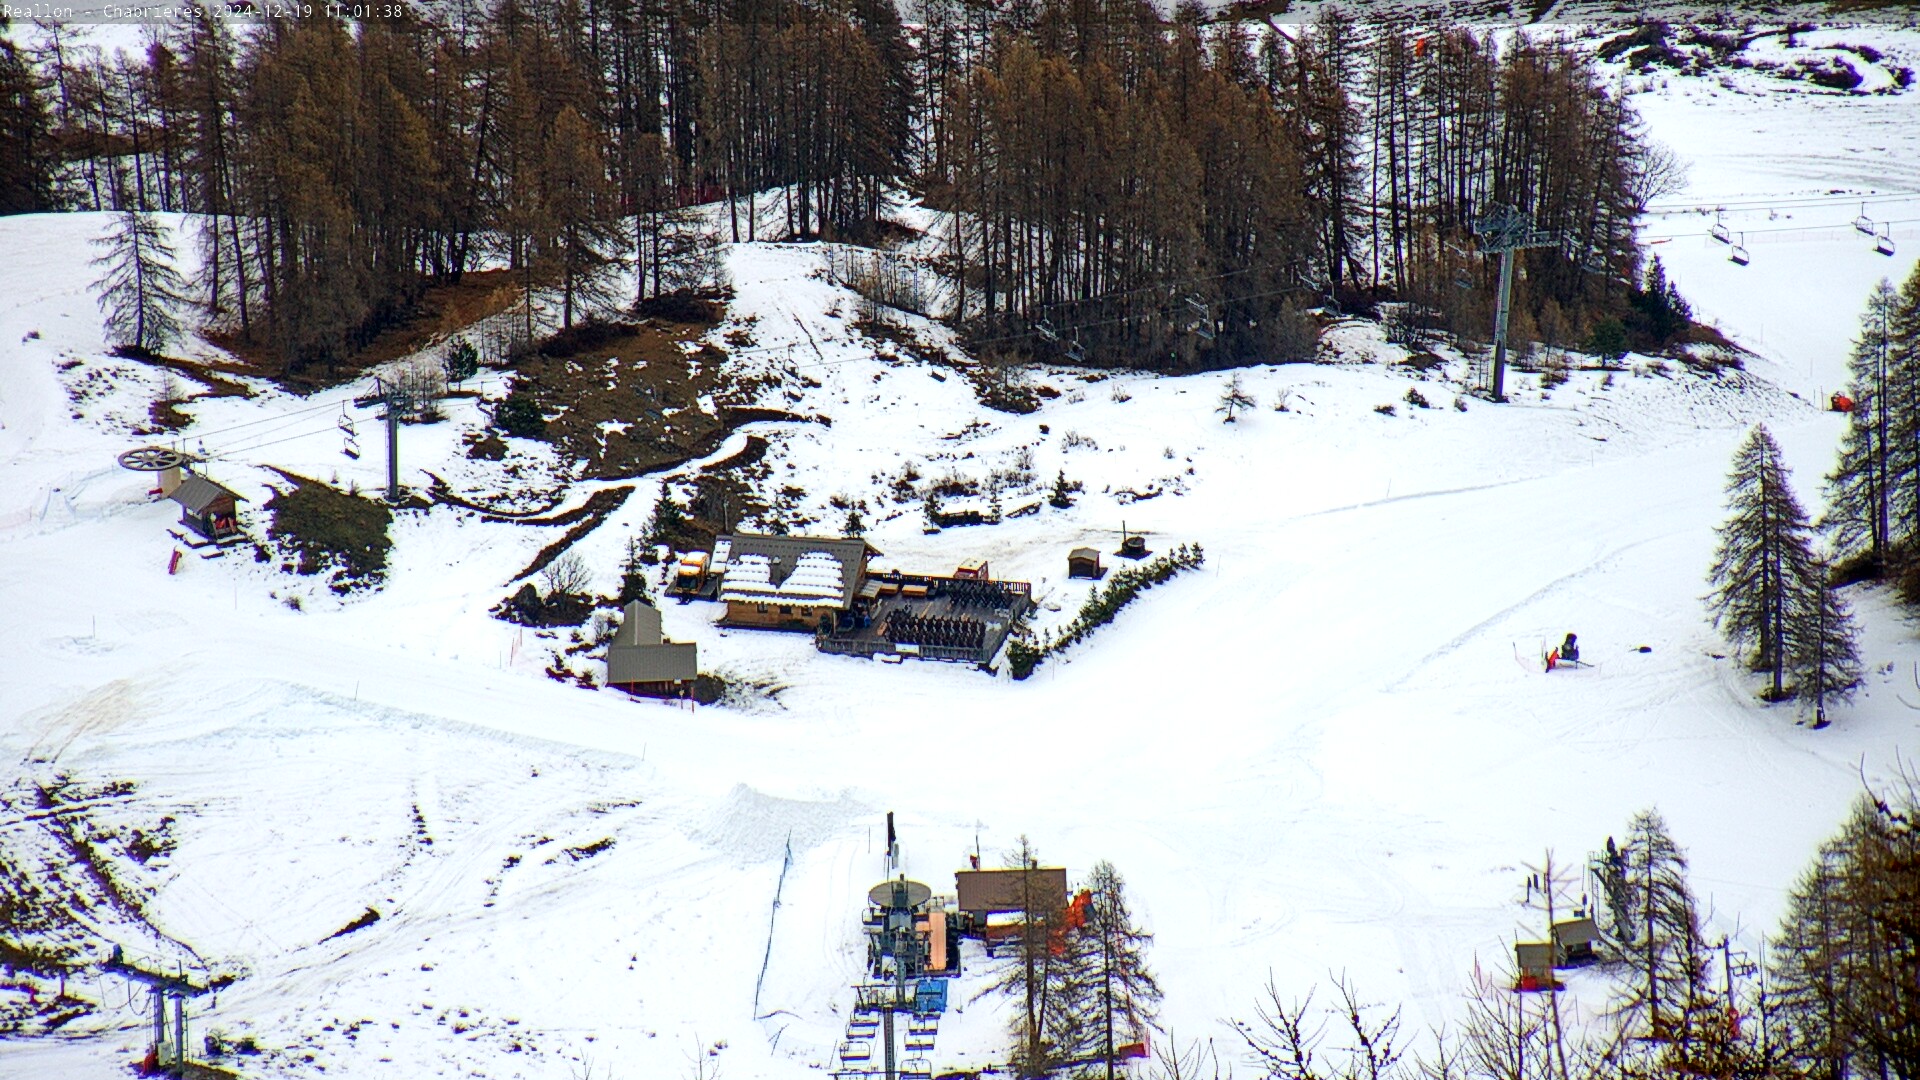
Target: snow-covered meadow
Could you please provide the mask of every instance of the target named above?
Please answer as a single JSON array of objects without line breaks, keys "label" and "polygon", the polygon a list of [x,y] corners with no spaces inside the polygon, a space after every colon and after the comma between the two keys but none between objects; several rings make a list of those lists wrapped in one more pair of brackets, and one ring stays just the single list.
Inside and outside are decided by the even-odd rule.
[{"label": "snow-covered meadow", "polygon": [[[519,568],[557,534],[443,507],[397,517],[389,583],[348,601],[243,556],[167,568],[177,510],[115,464],[163,377],[107,355],[89,285],[94,215],[0,219],[0,533],[0,750],[24,782],[132,780],[136,789],[92,811],[104,826],[172,817],[173,850],[139,873],[161,941],[127,942],[152,961],[238,975],[192,1022],[259,1043],[246,1075],[570,1077],[590,1062],[618,1077],[686,1075],[707,1054],[731,1077],[803,1077],[830,1064],[862,965],[859,905],[885,870],[875,829],[898,812],[908,874],[945,892],[977,842],[992,862],[1021,835],[1076,873],[1111,859],[1150,930],[1172,1031],[1227,1040],[1267,980],[1298,994],[1340,972],[1421,1029],[1456,1016],[1463,990],[1533,930],[1520,900],[1528,862],[1581,863],[1637,809],[1658,804],[1689,853],[1715,927],[1758,944],[1791,881],[1866,781],[1886,777],[1920,737],[1919,640],[1881,593],[1856,589],[1869,686],[1821,733],[1753,700],[1751,681],[1707,626],[1700,599],[1732,446],[1758,420],[1780,435],[1811,505],[1844,421],[1817,406],[1842,380],[1848,337],[1870,284],[1911,272],[1920,244],[1920,178],[1910,92],[1853,98],[1749,79],[1623,76],[1653,133],[1691,163],[1688,185],[1645,228],[1698,313],[1758,354],[1744,375],[1578,372],[1557,389],[1520,375],[1513,405],[1455,404],[1460,369],[1421,377],[1368,325],[1345,323],[1329,335],[1330,362],[1244,371],[1259,407],[1230,425],[1215,411],[1225,378],[1034,373],[1060,394],[1026,417],[986,412],[953,370],[876,356],[816,245],[733,248],[731,327],[750,330],[770,371],[793,364],[786,407],[833,424],[764,425],[771,469],[832,527],[831,495],[869,500],[870,539],[895,566],[936,569],[984,555],[999,576],[1033,580],[1044,626],[1071,616],[1087,586],[1065,580],[1065,551],[1083,543],[1113,550],[1123,522],[1157,548],[1199,541],[1208,565],[1155,591],[1025,684],[931,662],[890,665],[817,654],[806,637],[717,629],[714,605],[667,605],[668,635],[700,643],[703,665],[784,689],[757,704],[692,711],[546,680],[549,642],[487,615]],[[272,467],[378,487],[381,455],[342,458],[336,419],[352,388],[301,399],[266,389],[186,406],[215,477],[247,495],[258,533]],[[1043,486],[1060,470],[1084,487],[1074,508],[926,535],[917,502],[891,502],[886,484],[910,463],[924,476],[1027,467]],[[144,1047],[143,1000],[106,976],[74,991],[104,1006],[49,1040],[0,1043],[0,1077],[115,1077]],[[932,1058],[942,1071],[1001,1061],[1000,1012],[974,965]],[[460,435],[484,420],[464,401],[404,435],[408,483],[464,467]],[[648,517],[657,477],[578,547],[611,592],[618,555]],[[1577,630],[1594,670],[1546,676],[1536,663],[1540,644]],[[1842,33],[1920,67],[1920,34],[1880,29]],[[1706,234],[1716,206],[1747,232],[1748,266]],[[1888,258],[1850,224],[1864,199],[1901,248]],[[19,808],[0,811],[0,830],[38,828]],[[371,906],[379,921],[332,938]]]}]

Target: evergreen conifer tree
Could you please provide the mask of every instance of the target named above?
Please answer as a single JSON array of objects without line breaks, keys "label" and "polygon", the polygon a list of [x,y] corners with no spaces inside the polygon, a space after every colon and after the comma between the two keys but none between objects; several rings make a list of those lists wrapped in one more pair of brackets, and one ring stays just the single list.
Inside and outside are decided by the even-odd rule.
[{"label": "evergreen conifer tree", "polygon": [[1048,500],[1051,506],[1062,509],[1069,508],[1073,505],[1070,486],[1064,474],[1063,468],[1058,473]]},{"label": "evergreen conifer tree", "polygon": [[664,543],[671,544],[679,540],[686,527],[686,514],[675,499],[670,489],[663,485],[646,530],[646,542],[655,544]]},{"label": "evergreen conifer tree", "polygon": [[455,340],[448,348],[443,361],[443,368],[448,383],[456,385],[477,374],[479,365],[479,357],[476,348],[468,338],[462,337]]},{"label": "evergreen conifer tree", "polygon": [[109,336],[122,346],[157,353],[182,330],[173,306],[185,301],[185,284],[173,266],[168,229],[148,214],[128,210],[116,215],[108,232],[92,242],[105,250],[92,264],[103,268],[103,277],[95,283]]},{"label": "evergreen conifer tree", "polygon": [[646,575],[646,565],[642,558],[645,546],[639,538],[629,536],[622,565],[621,584],[617,601],[622,606],[636,600],[652,603],[652,598]]},{"label": "evergreen conifer tree", "polygon": [[1595,324],[1585,345],[1587,351],[1608,361],[1617,361],[1625,357],[1630,348],[1625,330],[1619,319],[1605,318]]}]

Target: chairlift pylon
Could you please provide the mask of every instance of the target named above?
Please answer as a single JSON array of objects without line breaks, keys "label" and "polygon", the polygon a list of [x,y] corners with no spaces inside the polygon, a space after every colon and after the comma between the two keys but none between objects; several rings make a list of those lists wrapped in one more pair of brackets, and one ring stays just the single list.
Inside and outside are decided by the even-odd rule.
[{"label": "chairlift pylon", "polygon": [[1740,242],[1731,248],[1729,259],[1737,265],[1746,266],[1750,261],[1750,256],[1744,244],[1744,233],[1740,233]]}]

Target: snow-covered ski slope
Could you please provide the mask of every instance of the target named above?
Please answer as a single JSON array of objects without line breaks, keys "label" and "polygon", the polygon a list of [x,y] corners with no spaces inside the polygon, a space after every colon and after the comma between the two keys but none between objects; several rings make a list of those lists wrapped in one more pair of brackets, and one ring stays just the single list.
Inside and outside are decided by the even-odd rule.
[{"label": "snow-covered ski slope", "polygon": [[[821,279],[819,247],[757,245],[734,250],[735,317],[763,347],[796,343],[793,409],[834,423],[768,427],[772,467],[831,525],[830,495],[868,499],[873,543],[900,567],[937,568],[983,554],[999,575],[1034,580],[1049,624],[1070,617],[1086,586],[1064,581],[1065,551],[1084,542],[1114,549],[1122,520],[1157,548],[1198,540],[1209,558],[1022,685],[935,663],[887,665],[815,654],[806,637],[717,630],[711,605],[667,606],[668,634],[700,642],[703,667],[786,686],[774,701],[691,713],[545,680],[548,644],[485,615],[554,530],[493,524],[445,509],[399,517],[387,588],[350,602],[239,556],[166,570],[175,512],[114,464],[161,377],[105,355],[87,282],[98,217],[0,219],[0,588],[0,751],[25,781],[131,779],[138,789],[87,811],[101,828],[173,816],[174,851],[131,874],[164,941],[142,955],[241,973],[194,1024],[254,1037],[269,1053],[241,1062],[246,1076],[569,1077],[587,1056],[620,1077],[690,1075],[689,1054],[713,1052],[730,1078],[807,1076],[831,1059],[860,969],[858,906],[883,871],[877,829],[898,811],[909,875],[946,890],[977,839],[991,862],[1021,834],[1077,872],[1110,858],[1128,879],[1179,1034],[1224,1037],[1269,975],[1290,992],[1347,972],[1371,999],[1406,1002],[1415,1028],[1449,1019],[1476,966],[1491,972],[1524,927],[1520,884],[1547,848],[1574,865],[1648,804],[1665,811],[1723,928],[1767,928],[1794,876],[1862,784],[1887,774],[1920,734],[1913,631],[1877,592],[1858,589],[1869,689],[1818,734],[1753,701],[1751,683],[1708,627],[1699,600],[1731,448],[1760,419],[1782,436],[1810,504],[1843,422],[1806,400],[1838,385],[1853,321],[1871,281],[1909,272],[1920,236],[1887,259],[1849,229],[1857,201],[1792,207],[1793,222],[1832,227],[1759,244],[1744,268],[1699,236],[1658,248],[1699,310],[1760,354],[1745,377],[1583,373],[1548,394],[1522,376],[1514,405],[1453,407],[1456,386],[1402,370],[1368,327],[1335,330],[1336,363],[1247,371],[1259,408],[1230,426],[1214,412],[1224,378],[1039,376],[1062,394],[1025,418],[981,411],[955,372],[882,359],[848,327],[853,298]],[[1635,94],[1655,134],[1694,163],[1683,205],[1916,192],[1910,94],[1860,99],[1673,78]],[[266,391],[189,406],[220,478],[251,498],[256,533],[273,466],[368,488],[379,483],[378,438],[363,419],[361,462],[339,456],[337,392],[306,401]],[[1043,486],[1060,468],[1085,488],[1075,508],[923,536],[917,504],[884,502],[883,487],[911,461],[924,477],[1017,466],[1025,449]],[[0,1043],[0,1077],[110,1078],[143,1046],[142,1001],[110,978],[74,989],[107,1005],[59,1039]],[[931,1058],[944,1070],[1000,1060],[999,1011],[973,975]],[[454,411],[445,425],[408,428],[405,461],[475,489],[502,481],[458,453],[478,413]],[[615,556],[653,505],[648,483],[581,547],[611,591]],[[1544,676],[1535,657],[1571,629],[1595,668]],[[1880,47],[1920,54],[1920,36],[1865,30]],[[1705,229],[1698,215],[1649,222],[1649,234]],[[380,921],[330,939],[372,906]]]}]

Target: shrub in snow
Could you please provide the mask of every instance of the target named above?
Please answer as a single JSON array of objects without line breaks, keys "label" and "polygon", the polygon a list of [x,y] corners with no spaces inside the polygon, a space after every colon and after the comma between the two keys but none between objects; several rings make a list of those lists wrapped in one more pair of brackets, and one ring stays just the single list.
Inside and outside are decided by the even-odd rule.
[{"label": "shrub in snow", "polygon": [[493,409],[493,425],[506,435],[528,438],[541,438],[545,433],[546,421],[532,395],[522,388],[517,387]]},{"label": "shrub in snow", "polygon": [[476,375],[479,367],[479,356],[477,350],[469,339],[462,337],[450,343],[442,362],[445,379],[452,384],[458,384]]},{"label": "shrub in snow", "polygon": [[1429,400],[1421,393],[1417,387],[1410,387],[1404,399],[1411,406],[1422,409],[1430,409],[1432,406]]},{"label": "shrub in snow", "polygon": [[1605,318],[1595,324],[1585,344],[1586,351],[1608,361],[1617,362],[1625,357],[1629,348],[1625,325],[1617,318]]},{"label": "shrub in snow", "polygon": [[1392,403],[1377,405],[1374,409],[1376,413],[1387,416],[1393,416],[1397,414],[1396,408]]}]

